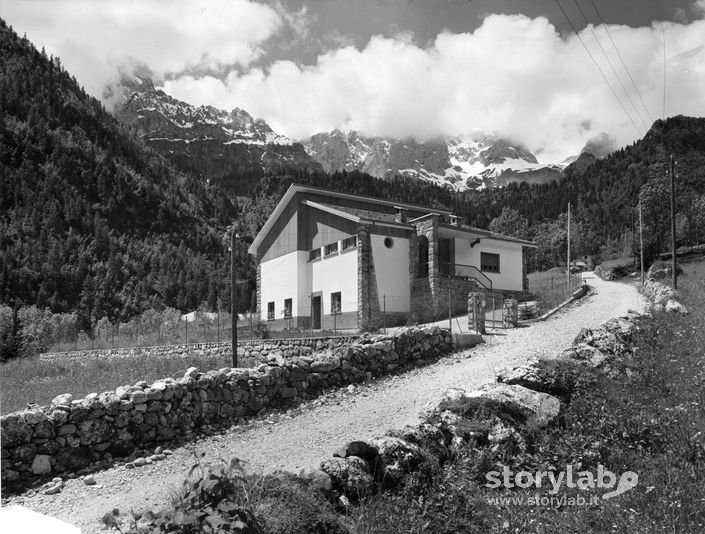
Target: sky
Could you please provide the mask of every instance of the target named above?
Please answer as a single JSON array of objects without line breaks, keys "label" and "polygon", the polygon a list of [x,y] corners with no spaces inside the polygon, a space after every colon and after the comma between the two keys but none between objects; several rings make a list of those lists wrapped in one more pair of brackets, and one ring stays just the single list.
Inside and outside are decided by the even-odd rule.
[{"label": "sky", "polygon": [[621,147],[643,137],[655,119],[680,114],[705,117],[705,0],[279,0],[268,2],[242,0],[3,0],[0,16],[19,33],[60,60],[86,90],[113,107],[109,89],[124,71],[150,76],[156,85],[175,97],[195,105],[210,105],[229,110],[237,107],[267,121],[274,130],[297,140],[336,128],[397,137],[470,136],[478,132],[493,133],[525,146],[547,164],[578,153],[592,137]]}]

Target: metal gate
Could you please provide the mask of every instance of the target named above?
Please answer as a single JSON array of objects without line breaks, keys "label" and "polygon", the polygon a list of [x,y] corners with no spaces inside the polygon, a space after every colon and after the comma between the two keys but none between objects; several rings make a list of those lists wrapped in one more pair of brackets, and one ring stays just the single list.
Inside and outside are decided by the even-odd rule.
[{"label": "metal gate", "polygon": [[484,296],[483,300],[485,316],[485,325],[487,329],[495,329],[504,328],[504,297],[503,293],[495,291],[488,291],[486,290],[482,292]]}]

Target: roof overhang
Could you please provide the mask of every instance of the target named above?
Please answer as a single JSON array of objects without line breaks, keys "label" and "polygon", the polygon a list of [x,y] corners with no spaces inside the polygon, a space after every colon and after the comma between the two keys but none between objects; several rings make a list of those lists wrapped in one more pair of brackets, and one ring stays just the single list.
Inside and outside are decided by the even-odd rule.
[{"label": "roof overhang", "polygon": [[[366,200],[377,205],[413,211],[426,211],[430,213],[449,216],[453,213],[449,210],[432,208],[386,200],[367,196],[350,194],[312,186],[306,186],[298,184],[292,184],[277,205],[248,249],[248,253],[256,256],[263,241],[287,206],[293,199],[297,193],[308,193],[349,200]],[[408,229],[409,224],[385,222],[362,219],[322,204],[310,201],[304,201],[309,206],[336,214],[347,219],[373,224],[379,226],[397,227]]]},{"label": "roof overhang", "polygon": [[461,227],[453,225],[445,224],[440,223],[438,227],[446,230],[450,230],[457,234],[475,237],[485,238],[508,242],[523,245],[521,246],[532,248],[537,248],[536,244],[530,241],[503,235],[476,228]]}]

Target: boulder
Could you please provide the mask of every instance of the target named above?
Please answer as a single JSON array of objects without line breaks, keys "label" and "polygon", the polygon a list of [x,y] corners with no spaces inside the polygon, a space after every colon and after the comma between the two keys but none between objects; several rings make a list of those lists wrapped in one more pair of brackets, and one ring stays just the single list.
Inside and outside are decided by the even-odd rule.
[{"label": "boulder", "polygon": [[320,465],[321,470],[330,476],[333,489],[343,494],[352,499],[357,500],[371,493],[375,484],[368,465],[363,459],[354,456],[343,458],[335,457],[323,460]]},{"label": "boulder", "polygon": [[468,398],[480,398],[489,399],[507,407],[512,411],[521,415],[527,424],[532,424],[540,427],[548,424],[558,417],[560,410],[560,401],[555,397],[545,393],[534,391],[518,385],[496,384],[490,384],[468,394]]},{"label": "boulder", "polygon": [[384,465],[384,475],[382,481],[385,487],[394,487],[401,483],[406,475],[417,470],[422,463],[427,459],[420,447],[397,437],[385,436],[384,437],[373,440],[373,444],[379,452],[379,456]]},{"label": "boulder", "polygon": [[[652,264],[649,268],[646,274],[647,279],[651,281],[666,279],[670,279],[672,276],[672,266],[671,262],[667,262],[657,261]],[[676,274],[682,274],[683,271],[680,265],[676,265]]]},{"label": "boulder", "polygon": [[[535,360],[521,366],[501,369],[496,376],[498,382],[510,385],[518,385],[539,392],[547,393],[568,400],[574,390],[580,382],[588,378],[589,374],[584,366],[575,361],[567,359],[557,359],[553,360]],[[591,351],[595,351],[600,354],[595,348],[589,347]]]},{"label": "boulder", "polygon": [[609,331],[603,327],[593,329],[583,328],[575,338],[573,345],[585,344],[597,348],[600,352],[614,355],[620,358],[626,358],[631,357],[633,353],[633,349],[623,341],[614,333]]}]

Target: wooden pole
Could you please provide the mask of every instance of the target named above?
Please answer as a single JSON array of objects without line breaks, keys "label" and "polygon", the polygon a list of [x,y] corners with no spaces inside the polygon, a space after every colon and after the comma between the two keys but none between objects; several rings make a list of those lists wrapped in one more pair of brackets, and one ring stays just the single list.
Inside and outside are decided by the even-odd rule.
[{"label": "wooden pole", "polygon": [[642,287],[644,284],[644,261],[643,238],[643,227],[642,208],[642,204],[640,200],[639,205],[639,226],[640,248],[640,259],[641,277],[641,281]]},{"label": "wooden pole", "polygon": [[571,228],[570,219],[571,215],[570,210],[571,206],[568,202],[568,212],[567,235],[567,267],[568,287],[570,291],[570,264],[571,260],[570,247],[570,232]]},{"label": "wooden pole", "polygon": [[235,248],[237,235],[233,227],[233,230],[231,236],[231,316],[232,338],[232,367],[238,367],[237,350],[237,284],[236,273]]},{"label": "wooden pole", "polygon": [[672,260],[672,286],[675,291],[677,288],[676,257],[676,231],[675,208],[675,195],[674,164],[673,155],[671,155],[669,160],[670,180],[671,195],[670,196],[671,222],[671,238]]}]

